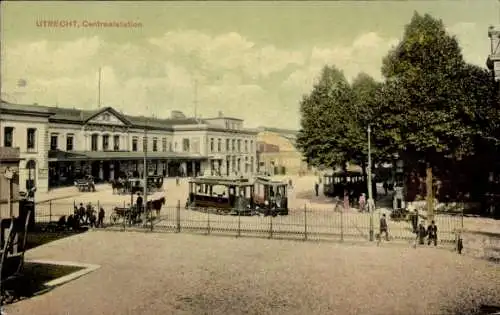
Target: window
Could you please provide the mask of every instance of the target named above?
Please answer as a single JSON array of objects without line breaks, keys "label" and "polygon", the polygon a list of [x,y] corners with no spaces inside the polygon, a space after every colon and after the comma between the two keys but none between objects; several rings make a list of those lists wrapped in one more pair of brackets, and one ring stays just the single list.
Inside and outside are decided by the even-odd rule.
[{"label": "window", "polygon": [[109,135],[103,135],[102,139],[103,141],[103,151],[105,151],[109,150]]},{"label": "window", "polygon": [[168,148],[169,152],[172,152],[173,150],[172,146],[172,142],[169,142],[168,144]]},{"label": "window", "polygon": [[153,152],[157,152],[158,150],[158,143],[157,145],[158,139],[156,138],[157,137],[153,138]]},{"label": "window", "polygon": [[13,147],[13,140],[14,128],[12,127],[5,127],[4,130],[4,147]]},{"label": "window", "polygon": [[250,143],[250,149],[251,153],[254,153],[254,149],[253,140],[251,140]]},{"label": "window", "polygon": [[250,160],[251,161],[250,164],[250,172],[253,173],[254,171],[254,157],[251,157]]},{"label": "window", "polygon": [[165,152],[167,151],[167,140],[164,136],[162,139],[162,151]]},{"label": "window", "polygon": [[143,150],[145,153],[148,149],[148,139],[147,137],[143,137]]},{"label": "window", "polygon": [[183,148],[182,146],[183,152],[189,152],[190,150],[190,143],[189,139],[184,138],[182,144],[183,142]]},{"label": "window", "polygon": [[230,140],[228,139],[226,139],[226,152],[229,152],[230,148]]},{"label": "window", "polygon": [[120,149],[120,136],[118,135],[114,135],[113,140],[113,147],[114,151],[119,151]]},{"label": "window", "polygon": [[32,151],[35,150],[36,144],[36,129],[34,128],[28,128],[27,131],[27,147],[28,151]]},{"label": "window", "polygon": [[231,145],[232,149],[231,148],[232,152],[235,152],[236,150],[236,141],[237,140],[233,139],[231,141],[232,143],[232,147]]},{"label": "window", "polygon": [[220,152],[221,152],[222,142],[222,141],[219,137],[217,145],[217,151]]},{"label": "window", "polygon": [[210,141],[210,152],[214,152],[214,138],[211,138]]},{"label": "window", "polygon": [[92,134],[91,139],[91,151],[97,151],[98,149],[98,134]]},{"label": "window", "polygon": [[244,149],[247,154],[248,152],[248,140],[245,140],[244,143]]},{"label": "window", "polygon": [[66,151],[72,151],[74,148],[74,135],[72,134],[67,134],[66,139]]},{"label": "window", "polygon": [[241,141],[239,138],[237,141],[237,151],[240,152],[241,152]]},{"label": "window", "polygon": [[132,150],[133,152],[137,152],[138,150],[138,139],[137,137],[133,137],[132,142]]},{"label": "window", "polygon": [[58,134],[51,134],[50,141],[50,150],[57,150],[58,148]]},{"label": "window", "polygon": [[240,172],[241,170],[241,160],[239,157],[237,160],[237,171]]},{"label": "window", "polygon": [[227,121],[225,122],[226,128],[227,129],[229,129],[229,122]]}]

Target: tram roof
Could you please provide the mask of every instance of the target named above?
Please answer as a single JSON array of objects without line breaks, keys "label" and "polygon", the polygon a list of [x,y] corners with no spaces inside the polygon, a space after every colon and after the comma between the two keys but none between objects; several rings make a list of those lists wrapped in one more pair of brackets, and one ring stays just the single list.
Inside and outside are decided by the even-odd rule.
[{"label": "tram roof", "polygon": [[253,185],[253,184],[248,178],[234,177],[229,177],[207,176],[200,176],[202,177],[197,177],[190,180],[189,179],[189,183],[202,184],[214,185],[233,186],[238,186]]},{"label": "tram roof", "polygon": [[332,173],[326,174],[323,176],[335,177],[346,176],[350,177],[351,176],[361,176],[364,174],[360,171],[337,171]]},{"label": "tram roof", "polygon": [[279,180],[273,180],[271,177],[267,176],[257,176],[255,180],[257,182],[273,185],[287,185],[287,183]]}]

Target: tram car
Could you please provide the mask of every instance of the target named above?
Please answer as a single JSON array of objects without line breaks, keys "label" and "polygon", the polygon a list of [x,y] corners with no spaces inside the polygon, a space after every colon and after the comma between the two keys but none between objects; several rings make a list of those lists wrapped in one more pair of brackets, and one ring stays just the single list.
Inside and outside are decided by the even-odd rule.
[{"label": "tram car", "polygon": [[207,176],[193,178],[189,182],[189,196],[186,204],[186,208],[196,209],[199,208],[214,208],[226,214],[233,213],[231,214],[252,215],[254,207],[253,201],[254,185],[248,178],[238,178]]},{"label": "tram car", "polygon": [[351,197],[356,197],[363,192],[367,193],[366,192],[367,188],[366,185],[366,181],[362,173],[363,172],[349,171],[346,172],[342,171],[340,172],[336,172],[332,174],[325,174],[323,182],[323,191],[325,196],[330,197],[336,197],[343,198],[346,189]]},{"label": "tram car", "polygon": [[288,186],[286,182],[273,180],[269,177],[263,176],[257,176],[254,183],[255,188],[254,199],[255,206],[258,207],[261,212],[274,215],[278,214],[281,215],[288,215],[288,195],[287,197]]}]

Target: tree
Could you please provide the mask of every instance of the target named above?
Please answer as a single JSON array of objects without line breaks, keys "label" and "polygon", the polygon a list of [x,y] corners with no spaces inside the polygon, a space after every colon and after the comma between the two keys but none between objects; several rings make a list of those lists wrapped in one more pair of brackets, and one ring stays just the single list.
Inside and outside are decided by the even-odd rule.
[{"label": "tree", "polygon": [[487,109],[491,104],[491,85],[487,83],[486,73],[477,67],[465,64],[456,38],[447,34],[443,23],[427,14],[423,16],[415,13],[410,23],[406,26],[402,41],[384,58],[382,70],[386,82],[378,95],[380,113],[374,120],[377,143],[382,145],[386,152],[397,153],[403,156],[406,162],[422,161],[427,164],[428,176],[432,177],[432,167],[450,159],[458,159],[474,153],[476,138],[484,136],[483,123],[489,124],[487,134],[496,128],[495,123],[487,120],[497,116],[498,111]]},{"label": "tree", "polygon": [[303,153],[308,163],[314,166],[333,167],[337,165],[341,165],[348,161],[348,154],[343,149],[343,142],[342,138],[345,137],[346,130],[344,127],[345,118],[349,117],[349,102],[352,94],[348,82],[344,76],[343,72],[332,66],[325,66],[322,71],[318,81],[314,86],[312,92],[308,95],[304,95],[300,105],[301,117],[301,128],[297,137],[297,146]]}]

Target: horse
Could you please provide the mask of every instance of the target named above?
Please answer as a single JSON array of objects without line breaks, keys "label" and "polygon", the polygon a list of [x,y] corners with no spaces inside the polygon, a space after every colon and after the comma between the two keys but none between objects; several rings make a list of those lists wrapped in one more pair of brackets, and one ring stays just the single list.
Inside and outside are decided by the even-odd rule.
[{"label": "horse", "polygon": [[113,193],[114,194],[115,194],[115,190],[118,194],[122,193],[125,187],[124,183],[119,180],[116,180],[116,179],[111,182]]},{"label": "horse", "polygon": [[157,217],[159,217],[162,206],[165,205],[166,201],[166,199],[165,197],[161,197],[161,198],[155,200],[151,200],[147,202],[147,209],[153,210],[157,211],[156,212]]}]

